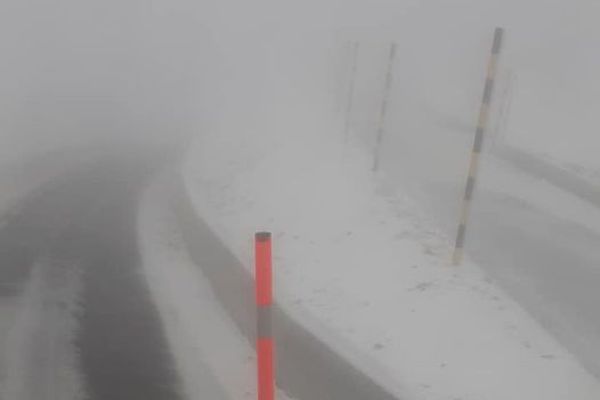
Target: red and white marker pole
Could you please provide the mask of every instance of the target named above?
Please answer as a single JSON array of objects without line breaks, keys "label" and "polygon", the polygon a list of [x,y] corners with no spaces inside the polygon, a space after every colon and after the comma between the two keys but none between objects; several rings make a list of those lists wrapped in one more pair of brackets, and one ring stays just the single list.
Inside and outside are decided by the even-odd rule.
[{"label": "red and white marker pole", "polygon": [[257,321],[257,340],[256,347],[257,355],[258,389],[258,400],[274,400],[275,381],[274,372],[274,345],[272,325],[272,298],[273,300],[272,280],[271,234],[268,232],[259,232],[255,234],[255,269],[256,291]]}]

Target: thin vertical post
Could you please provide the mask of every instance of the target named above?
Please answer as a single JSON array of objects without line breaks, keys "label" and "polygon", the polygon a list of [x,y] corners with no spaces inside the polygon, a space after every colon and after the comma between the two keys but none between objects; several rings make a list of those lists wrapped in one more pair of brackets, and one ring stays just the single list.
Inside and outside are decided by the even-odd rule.
[{"label": "thin vertical post", "polygon": [[377,172],[380,165],[381,150],[384,134],[387,113],[389,100],[393,78],[394,63],[396,54],[396,43],[392,43],[390,47],[385,84],[382,98],[382,102],[379,116],[374,153],[373,172]]},{"label": "thin vertical post", "polygon": [[501,48],[503,36],[503,28],[496,28],[495,31],[491,54],[487,70],[487,74],[475,136],[469,165],[467,182],[466,182],[459,223],[455,243],[453,258],[453,265],[459,265],[462,263],[467,227],[470,211],[478,170],[479,159],[483,144],[484,136],[487,128],[489,113],[494,86],[498,60]]},{"label": "thin vertical post", "polygon": [[274,400],[275,383],[274,368],[274,344],[272,326],[272,302],[273,298],[272,279],[271,233],[267,232],[259,232],[255,234],[255,268],[256,290],[257,322],[257,341],[256,345],[257,359],[257,396],[258,400]]},{"label": "thin vertical post", "polygon": [[352,49],[350,79],[348,95],[346,107],[345,117],[344,136],[344,148],[348,144],[349,138],[353,107],[354,107],[354,97],[356,80],[358,59],[359,47],[359,42],[354,42]]}]

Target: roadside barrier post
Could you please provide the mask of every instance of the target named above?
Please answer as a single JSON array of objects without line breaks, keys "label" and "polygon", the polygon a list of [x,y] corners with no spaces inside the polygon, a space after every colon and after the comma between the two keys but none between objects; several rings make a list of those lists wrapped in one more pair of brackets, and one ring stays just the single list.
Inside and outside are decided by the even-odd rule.
[{"label": "roadside barrier post", "polygon": [[271,234],[268,232],[259,232],[255,234],[255,269],[256,291],[257,321],[257,341],[256,346],[257,358],[258,400],[274,400],[275,383],[274,368],[274,345],[272,325],[272,301],[273,297],[272,280],[272,271]]}]

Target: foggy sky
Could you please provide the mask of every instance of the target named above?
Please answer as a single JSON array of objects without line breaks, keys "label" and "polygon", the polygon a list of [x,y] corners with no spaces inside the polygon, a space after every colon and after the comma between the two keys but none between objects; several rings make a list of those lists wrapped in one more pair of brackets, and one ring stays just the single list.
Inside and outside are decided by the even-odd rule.
[{"label": "foggy sky", "polygon": [[[519,74],[519,85],[509,138],[514,142],[590,164],[595,158],[596,141],[588,133],[596,124],[600,82],[594,78],[600,65],[600,57],[594,51],[600,31],[596,24],[600,10],[597,2],[467,0],[347,1],[219,1],[163,0],[147,1],[3,0],[0,4],[0,46],[3,56],[0,65],[0,125],[6,148],[26,150],[104,139],[169,140],[173,137],[195,135],[226,118],[235,118],[228,111],[254,106],[260,118],[269,118],[270,108],[284,104],[295,109],[326,105],[333,90],[344,43],[359,39],[371,55],[361,61],[363,67],[378,69],[380,61],[376,51],[391,40],[398,42],[400,52],[394,97],[400,106],[403,101],[421,101],[431,109],[471,125],[479,99],[482,74],[491,31],[497,24],[508,29],[503,65]],[[379,84],[375,77],[365,84],[375,88]]]}]

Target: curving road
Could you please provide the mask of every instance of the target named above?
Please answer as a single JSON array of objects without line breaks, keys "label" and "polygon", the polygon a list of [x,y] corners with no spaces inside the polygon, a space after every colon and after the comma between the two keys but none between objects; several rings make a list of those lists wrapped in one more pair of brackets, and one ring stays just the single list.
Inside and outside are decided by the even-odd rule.
[{"label": "curving road", "polygon": [[5,380],[3,389],[6,400],[35,400],[54,399],[69,400],[65,396],[95,400],[177,400],[181,398],[178,381],[157,312],[151,300],[143,276],[139,274],[140,261],[137,248],[135,220],[138,196],[146,180],[153,172],[156,163],[144,157],[133,160],[116,156],[86,165],[46,185],[41,192],[23,202],[18,209],[0,225],[0,304],[20,304],[8,348],[16,348],[11,357],[7,350],[2,361]]}]

